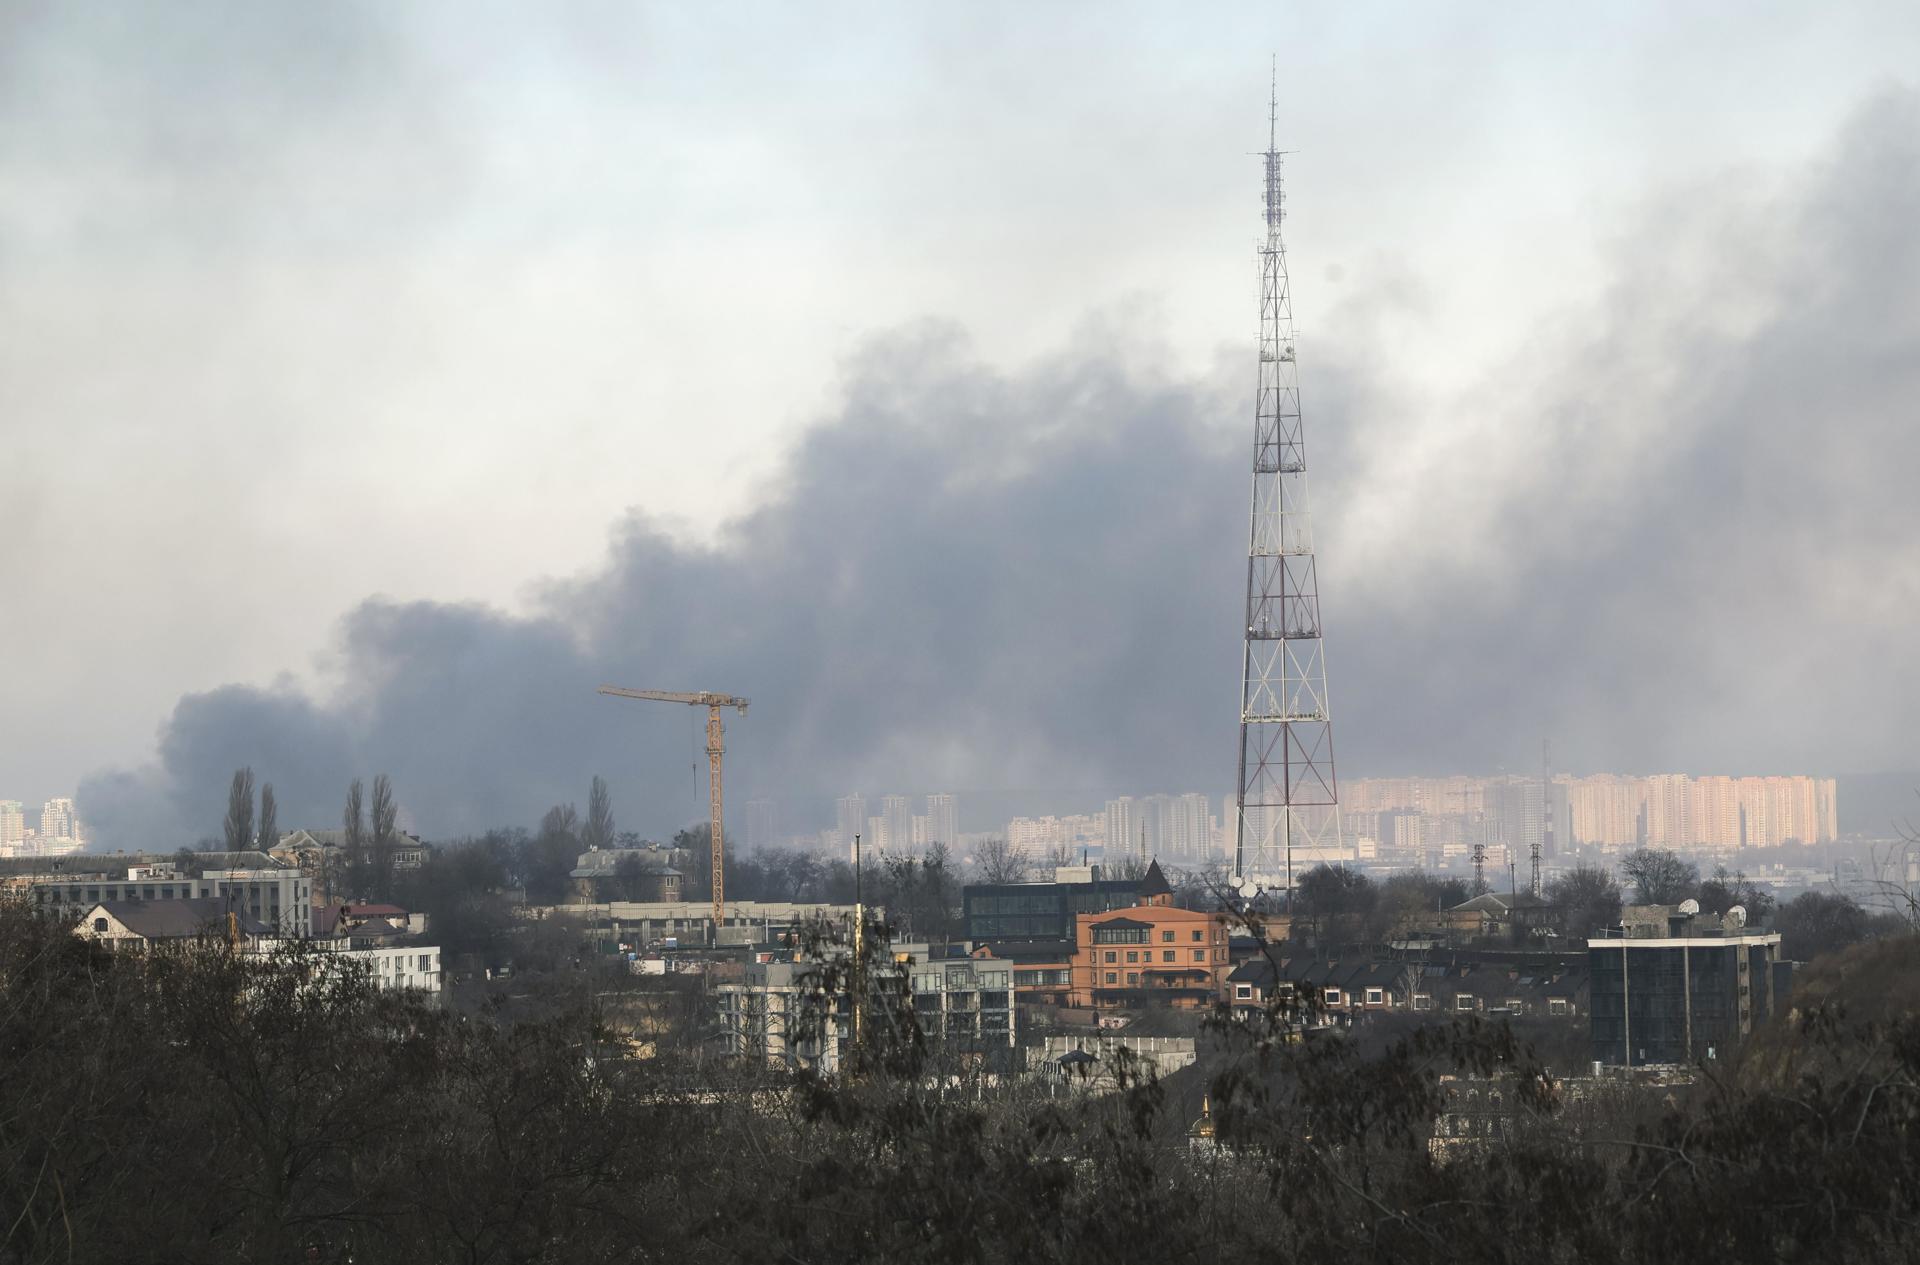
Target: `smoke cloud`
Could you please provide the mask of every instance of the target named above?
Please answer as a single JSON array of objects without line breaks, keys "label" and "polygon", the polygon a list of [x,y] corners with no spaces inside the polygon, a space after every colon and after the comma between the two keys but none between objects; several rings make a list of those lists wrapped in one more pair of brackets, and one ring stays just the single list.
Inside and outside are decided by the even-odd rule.
[{"label": "smoke cloud", "polygon": [[[965,828],[983,828],[1012,811],[1082,811],[1109,793],[1232,789],[1252,366],[1237,348],[1205,373],[1172,362],[1141,317],[1105,313],[1063,348],[1018,367],[989,363],[957,328],[930,323],[878,336],[844,366],[837,406],[808,429],[746,512],[709,545],[686,544],[639,511],[617,526],[602,566],[543,586],[527,612],[375,597],[342,618],[327,691],[231,684],[179,700],[148,767],[91,777],[80,806],[105,846],[164,846],[212,831],[234,766],[275,783],[284,825],[333,822],[348,777],[389,771],[416,828],[433,838],[534,819],[549,802],[583,799],[593,773],[609,777],[622,826],[658,834],[701,815],[692,710],[596,697],[596,684],[737,691],[754,703],[729,729],[729,802],[771,795],[794,827],[826,823],[835,793],[940,788],[961,793]],[[1568,769],[1836,772],[1911,765],[1920,567],[1909,516],[1919,452],[1920,100],[1890,91],[1865,104],[1821,161],[1802,170],[1709,177],[1647,203],[1610,249],[1613,286],[1600,300],[1550,315],[1502,372],[1457,397],[1432,397],[1399,376],[1389,332],[1418,323],[1405,294],[1356,295],[1301,345],[1336,737],[1345,775],[1535,768],[1543,735]]]}]

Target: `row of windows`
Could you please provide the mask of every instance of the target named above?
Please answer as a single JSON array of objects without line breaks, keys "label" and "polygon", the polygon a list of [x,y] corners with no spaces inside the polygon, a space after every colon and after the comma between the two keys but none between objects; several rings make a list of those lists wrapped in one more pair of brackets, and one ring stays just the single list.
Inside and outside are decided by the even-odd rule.
[{"label": "row of windows", "polygon": [[[1094,944],[1145,944],[1151,942],[1151,930],[1147,928],[1106,925],[1094,927],[1093,940]],[[1178,931],[1173,929],[1161,929],[1159,937],[1160,942],[1164,944],[1177,943],[1180,937]],[[1190,931],[1190,942],[1198,944],[1207,942],[1206,929],[1196,928]],[[1213,937],[1215,943],[1224,943],[1224,931],[1216,931]]]},{"label": "row of windows", "polygon": [[[1153,962],[1153,950],[1126,950],[1125,959],[1126,963]],[[1206,948],[1191,949],[1191,960],[1196,963],[1206,963],[1209,959],[1209,952]],[[1161,951],[1161,962],[1172,963],[1178,960],[1178,950],[1165,949]],[[1116,964],[1119,957],[1119,951],[1108,950],[1104,952],[1104,963],[1109,964]],[[1212,952],[1212,961],[1225,961],[1225,950],[1217,949]]]}]

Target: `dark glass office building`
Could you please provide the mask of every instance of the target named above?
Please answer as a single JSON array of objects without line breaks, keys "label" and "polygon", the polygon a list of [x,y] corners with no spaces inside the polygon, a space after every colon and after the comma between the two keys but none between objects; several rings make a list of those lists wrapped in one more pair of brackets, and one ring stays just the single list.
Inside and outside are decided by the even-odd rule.
[{"label": "dark glass office building", "polygon": [[1074,941],[1076,914],[1099,913],[1136,906],[1142,893],[1142,880],[1099,880],[1077,883],[1041,883],[967,886],[963,891],[964,937],[972,942],[1035,941]]},{"label": "dark glass office building", "polygon": [[1725,1057],[1773,1013],[1783,998],[1789,975],[1779,957],[1780,936],[1776,933],[1712,932],[1697,935],[1631,936],[1589,940],[1591,1043],[1593,1060],[1611,1065],[1690,1064]]}]

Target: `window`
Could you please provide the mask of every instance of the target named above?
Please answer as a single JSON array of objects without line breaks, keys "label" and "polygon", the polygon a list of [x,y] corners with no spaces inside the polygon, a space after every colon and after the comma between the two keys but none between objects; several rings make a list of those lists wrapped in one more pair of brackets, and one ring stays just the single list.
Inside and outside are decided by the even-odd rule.
[{"label": "window", "polygon": [[1162,932],[1162,938],[1163,942],[1173,942],[1177,936],[1174,930],[1166,930]]},{"label": "window", "polygon": [[1364,995],[1366,1005],[1383,1005],[1385,1000],[1383,990],[1378,988],[1367,988]]},{"label": "window", "polygon": [[1456,994],[1454,1001],[1456,1012],[1469,1012],[1475,1009],[1474,998],[1469,994]]},{"label": "window", "polygon": [[1523,999],[1519,998],[1507,998],[1505,1004],[1506,1008],[1513,1013],[1524,1013],[1525,1007]]},{"label": "window", "polygon": [[1548,1003],[1548,1011],[1550,1015],[1566,1015],[1570,1013],[1570,1004],[1567,998],[1549,998]]},{"label": "window", "polygon": [[1240,984],[1236,986],[1236,991],[1235,995],[1237,1000],[1251,1000],[1252,990],[1251,986],[1247,984]]},{"label": "window", "polygon": [[1204,931],[1200,929],[1195,929],[1192,933],[1192,940],[1195,942],[1202,942],[1204,939]]},{"label": "window", "polygon": [[1207,959],[1207,950],[1203,948],[1193,950],[1193,961],[1197,963],[1204,963]]},{"label": "window", "polygon": [[93,928],[96,933],[104,933],[108,931],[109,927],[108,920],[104,917],[93,919]]},{"label": "window", "polygon": [[1093,931],[1093,940],[1095,944],[1148,944],[1148,927],[1104,925],[1095,927]]},{"label": "window", "polygon": [[1417,1011],[1430,1011],[1433,1006],[1433,1000],[1431,994],[1425,993],[1414,993],[1412,997],[1412,1008]]},{"label": "window", "polygon": [[1109,950],[1105,952],[1104,959],[1107,964],[1114,964],[1117,960],[1117,952],[1113,950]]},{"label": "window", "polygon": [[1138,951],[1128,951],[1126,954],[1126,960],[1130,963],[1136,963],[1139,959]]},{"label": "window", "polygon": [[1139,974],[1136,972],[1127,972],[1127,979],[1129,987],[1137,987],[1139,983]]},{"label": "window", "polygon": [[1177,955],[1175,950],[1169,949],[1163,951],[1163,962],[1172,963],[1176,960]]},{"label": "window", "polygon": [[1329,1006],[1338,1006],[1342,1004],[1342,995],[1341,990],[1334,988],[1326,988],[1323,994],[1325,1004]]},{"label": "window", "polygon": [[1105,972],[1105,980],[1106,984],[1113,985],[1117,983],[1117,972]]}]

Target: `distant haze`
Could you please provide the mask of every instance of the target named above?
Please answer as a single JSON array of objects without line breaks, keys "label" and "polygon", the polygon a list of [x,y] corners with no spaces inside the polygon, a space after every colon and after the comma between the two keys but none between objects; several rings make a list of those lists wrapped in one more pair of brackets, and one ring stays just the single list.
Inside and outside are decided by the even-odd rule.
[{"label": "distant haze", "polygon": [[[0,625],[0,796],[44,799],[84,772],[79,807],[103,846],[169,845],[217,831],[227,775],[242,763],[277,786],[283,825],[331,824],[348,779],[389,771],[415,827],[431,836],[523,823],[606,774],[622,826],[658,835],[700,815],[691,710],[596,697],[599,683],[746,693],[754,708],[729,728],[729,799],[780,798],[789,825],[827,824],[835,793],[953,789],[969,826],[1137,791],[1231,791],[1250,439],[1257,191],[1268,17],[1162,60],[1146,10],[1119,22],[1096,72],[1071,42],[1006,51],[963,23],[879,18],[828,65],[788,67],[776,18],[736,55],[716,28],[575,13],[522,32],[509,11],[236,6],[142,28],[46,10],[0,33],[0,177],[0,580],[11,617]],[[1808,31],[1770,18],[1732,70],[1702,56],[1714,23],[1648,6],[1616,30],[1565,88],[1543,72],[1574,38],[1553,19],[1515,26],[1498,48],[1423,16],[1356,81],[1335,52],[1366,47],[1370,25],[1315,27],[1326,48],[1288,86],[1301,366],[1339,766],[1350,775],[1535,768],[1546,735],[1563,770],[1851,773],[1914,767],[1920,560],[1908,511],[1920,458],[1920,94],[1837,67],[1920,65],[1913,22],[1895,12]],[[1750,138],[1734,98],[1687,96],[1800,58],[1801,112]],[[1475,65],[1533,68],[1470,89],[1408,70],[1456,42]],[[1651,77],[1632,132],[1591,132],[1636,68]]]}]

